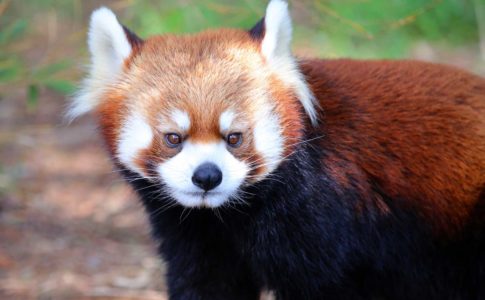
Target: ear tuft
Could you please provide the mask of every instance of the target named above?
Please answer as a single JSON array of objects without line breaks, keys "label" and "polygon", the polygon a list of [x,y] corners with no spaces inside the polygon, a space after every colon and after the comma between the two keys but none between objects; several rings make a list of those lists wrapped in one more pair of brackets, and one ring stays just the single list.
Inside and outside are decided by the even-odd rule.
[{"label": "ear tuft", "polygon": [[255,40],[260,41],[264,38],[265,30],[265,24],[264,26],[265,21],[264,17],[248,31],[252,39],[253,38]]},{"label": "ear tuft", "polygon": [[133,49],[138,48],[140,48],[143,43],[143,40],[125,26],[122,25],[122,27],[127,38],[130,44]]},{"label": "ear tuft", "polygon": [[281,0],[271,0],[267,8],[264,20],[264,30],[265,28],[264,37],[261,47],[263,55],[269,60],[279,56],[285,56],[290,55],[291,51],[290,49],[292,33],[292,29],[291,18],[288,9],[288,2]]},{"label": "ear tuft", "polygon": [[121,25],[112,11],[105,7],[101,7],[93,12],[91,16],[88,34],[88,46],[91,56],[91,63],[89,75],[84,81],[80,90],[74,98],[72,103],[68,111],[67,116],[71,120],[93,109],[99,103],[102,92],[112,82],[117,79],[122,70],[124,61],[132,53],[132,48],[140,46],[142,42],[136,35]]}]

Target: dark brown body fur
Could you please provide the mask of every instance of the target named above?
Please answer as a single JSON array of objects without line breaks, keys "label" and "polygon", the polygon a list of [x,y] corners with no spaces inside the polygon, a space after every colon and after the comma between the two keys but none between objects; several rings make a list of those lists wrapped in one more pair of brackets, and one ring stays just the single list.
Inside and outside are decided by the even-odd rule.
[{"label": "dark brown body fur", "polygon": [[[485,79],[448,66],[412,61],[366,61],[338,60],[330,61],[302,61],[301,67],[321,105],[322,111],[320,132],[325,135],[321,140],[322,147],[329,149],[330,153],[321,164],[339,185],[356,189],[367,200],[358,206],[366,205],[384,214],[388,213],[388,208],[382,200],[374,196],[369,180],[376,182],[384,193],[395,199],[413,199],[412,202],[398,203],[402,207],[412,209],[428,220],[437,233],[452,233],[462,228],[472,214],[485,190]],[[359,211],[365,207],[356,207]]]},{"label": "dark brown body fur", "polygon": [[[123,66],[123,79],[103,90],[86,94],[103,98],[96,106],[102,132],[114,161],[140,196],[150,219],[154,237],[160,241],[159,252],[167,263],[167,285],[170,299],[257,300],[263,287],[274,292],[278,300],[319,299],[485,299],[485,79],[451,67],[410,61],[301,60],[298,66],[289,54],[290,22],[282,22],[266,34],[265,26],[287,14],[285,2],[274,1],[267,22],[263,19],[250,31],[220,29],[187,36],[159,36],[143,41],[125,29],[126,37],[134,50]],[[179,198],[175,199],[158,168],[180,151],[160,142],[173,127],[165,126],[174,104],[188,114],[191,124],[188,139],[203,143],[221,142],[220,115],[229,108],[249,120],[244,134],[245,146],[230,152],[249,166],[258,165],[237,188],[244,202],[229,200],[215,210],[203,208],[186,211]],[[126,128],[134,107],[147,127]],[[129,140],[131,147],[146,141],[133,138],[143,130],[152,142],[144,148],[121,147]],[[272,40],[281,29],[285,49],[271,52]],[[298,67],[320,104],[316,115],[311,96],[298,71]],[[267,151],[251,145],[251,136],[260,136]],[[275,119],[268,123],[256,122],[275,115]],[[155,182],[142,174],[162,177]],[[276,152],[277,162],[271,169],[266,166],[274,160]],[[256,129],[269,131],[258,135]],[[128,148],[127,155],[117,153]],[[266,114],[255,113],[266,108]]]},{"label": "dark brown body fur", "polygon": [[[320,104],[319,125],[316,129],[308,122],[301,121],[301,140],[287,158],[273,173],[272,177],[245,188],[247,204],[221,210],[219,218],[210,210],[195,210],[181,223],[184,207],[174,206],[160,212],[160,206],[171,204],[168,195],[153,196],[158,190],[149,181],[129,180],[138,191],[150,217],[155,238],[162,240],[159,251],[168,263],[167,280],[171,299],[258,299],[261,288],[271,289],[280,300],[307,299],[483,299],[485,292],[485,191],[485,80],[457,69],[433,64],[405,61],[307,61],[300,62],[301,69]],[[284,113],[300,115],[302,109],[287,109]],[[133,178],[133,174],[126,172],[127,179]]]}]

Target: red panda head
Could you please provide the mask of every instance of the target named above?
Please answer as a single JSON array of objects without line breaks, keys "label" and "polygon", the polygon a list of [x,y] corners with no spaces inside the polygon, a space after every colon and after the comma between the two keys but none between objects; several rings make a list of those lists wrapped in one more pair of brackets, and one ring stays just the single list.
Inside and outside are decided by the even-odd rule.
[{"label": "red panda head", "polygon": [[264,20],[250,32],[232,29],[223,29],[203,32],[195,35],[177,36],[171,35],[155,36],[143,41],[120,24],[110,10],[101,8],[92,13],[88,42],[92,58],[90,73],[68,113],[72,118],[93,110],[98,117],[101,129],[111,154],[116,162],[140,176],[160,184],[176,200],[183,205],[216,207],[231,199],[237,199],[240,187],[266,178],[291,153],[301,137],[306,121],[317,122],[313,97],[305,82],[290,51],[291,24],[286,1],[272,0],[268,6]]}]

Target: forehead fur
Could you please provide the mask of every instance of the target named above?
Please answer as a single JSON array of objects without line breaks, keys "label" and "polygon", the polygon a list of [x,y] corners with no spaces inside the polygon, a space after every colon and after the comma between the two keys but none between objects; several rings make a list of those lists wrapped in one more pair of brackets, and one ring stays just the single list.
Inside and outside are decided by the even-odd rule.
[{"label": "forehead fur", "polygon": [[268,79],[269,74],[263,70],[264,61],[258,51],[258,44],[250,38],[249,34],[240,30],[222,29],[224,30],[208,31],[196,35],[178,36],[169,35],[153,37],[147,40],[140,51],[127,62],[125,77],[121,83],[129,87],[128,103],[132,103],[138,110],[142,109],[147,115],[159,120],[160,114],[170,118],[170,113],[175,109],[188,113],[191,121],[191,128],[199,133],[219,133],[219,116],[225,111],[232,110],[238,115],[245,114],[249,115],[262,105],[268,105],[268,97],[264,94],[267,90]]},{"label": "forehead fur", "polygon": [[[160,133],[179,130],[188,135],[191,140],[204,142],[219,141],[226,128],[221,128],[220,117],[225,111],[234,112],[234,118],[230,130],[243,131],[253,131],[266,119],[270,118],[277,127],[266,128],[268,134],[283,135],[285,156],[291,151],[292,146],[302,133],[301,111],[295,92],[276,76],[261,54],[258,42],[252,39],[248,33],[241,30],[223,29],[203,32],[195,35],[176,36],[172,35],[156,36],[149,39],[126,60],[123,74],[118,82],[107,90],[106,97],[99,109],[109,145],[118,138],[121,125],[126,121],[124,115],[134,111],[142,115],[149,125]],[[188,130],[173,120],[173,111],[179,111],[188,116]],[[108,103],[114,94],[118,95],[115,100],[118,105]],[[122,103],[123,111],[115,109]]]},{"label": "forehead fur", "polygon": [[261,67],[264,63],[258,52],[257,46],[244,31],[228,29],[224,30],[208,31],[194,35],[176,36],[172,35],[156,36],[147,40],[139,54],[132,57],[128,63],[130,70],[127,74],[132,87],[156,87],[165,94],[162,95],[171,104],[175,101],[195,101],[213,100],[227,94],[235,93],[252,79],[248,76],[251,68]]}]

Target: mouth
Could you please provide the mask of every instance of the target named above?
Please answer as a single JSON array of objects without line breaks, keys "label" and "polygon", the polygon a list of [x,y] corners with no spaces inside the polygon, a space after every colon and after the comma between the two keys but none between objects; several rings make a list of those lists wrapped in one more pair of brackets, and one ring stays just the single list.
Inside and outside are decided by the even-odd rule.
[{"label": "mouth", "polygon": [[224,201],[225,203],[226,198],[222,192],[214,191],[188,191],[177,194],[179,195],[176,198],[178,202],[185,206],[190,207],[211,208],[220,206]]},{"label": "mouth", "polygon": [[221,195],[220,194],[222,193],[210,191],[202,191],[200,192],[188,192],[184,193],[186,194],[193,197],[200,197],[204,199],[209,196]]}]

